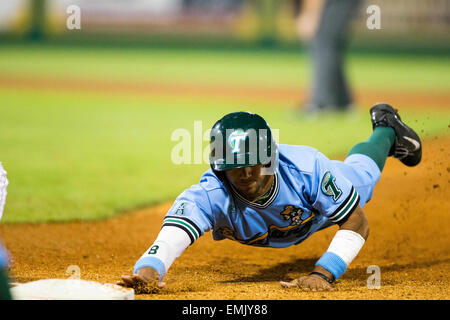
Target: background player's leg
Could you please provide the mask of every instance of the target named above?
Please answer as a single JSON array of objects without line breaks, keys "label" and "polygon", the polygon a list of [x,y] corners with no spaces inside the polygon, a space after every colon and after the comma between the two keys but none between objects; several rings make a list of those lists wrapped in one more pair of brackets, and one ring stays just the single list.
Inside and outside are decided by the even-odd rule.
[{"label": "background player's leg", "polygon": [[344,65],[344,57],[348,35],[348,29],[351,19],[356,13],[361,2],[360,0],[327,0],[324,4],[319,26],[316,35],[310,44],[311,57],[313,64],[313,78],[312,93],[310,105],[320,109],[330,109],[345,110],[349,108],[352,102],[352,98],[345,74]]},{"label": "background player's leg", "polygon": [[353,147],[350,151],[347,156],[348,157],[353,154],[362,154],[367,156],[373,160],[377,165],[381,172],[383,170],[386,160],[393,145],[395,141],[395,132],[392,128],[388,127],[377,127],[367,141],[358,144]]}]

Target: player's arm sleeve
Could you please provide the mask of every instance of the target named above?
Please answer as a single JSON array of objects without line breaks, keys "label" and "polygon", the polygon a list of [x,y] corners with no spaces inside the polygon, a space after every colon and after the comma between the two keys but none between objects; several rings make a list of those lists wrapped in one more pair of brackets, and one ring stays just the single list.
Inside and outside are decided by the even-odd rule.
[{"label": "player's arm sleeve", "polygon": [[172,264],[186,249],[191,243],[189,238],[186,233],[179,228],[168,226],[163,226],[157,238],[154,242],[140,258],[136,263],[134,267],[134,273],[137,273],[138,270],[144,267],[151,267],[158,272],[160,281],[163,279]]},{"label": "player's arm sleeve", "polygon": [[141,257],[136,263],[134,267],[134,273],[144,267],[151,267],[158,272],[160,281],[162,280],[172,264],[180,255],[202,235],[211,229],[213,224],[213,220],[210,213],[209,201],[206,192],[199,186],[194,186],[181,194],[176,200],[166,215],[160,233],[155,241]]},{"label": "player's arm sleeve", "polygon": [[340,223],[346,220],[358,206],[360,199],[358,192],[349,180],[344,176],[342,172],[335,167],[332,162],[322,154],[319,153],[315,165],[315,171],[312,175],[311,184],[311,193],[312,205],[319,213],[335,223]]}]

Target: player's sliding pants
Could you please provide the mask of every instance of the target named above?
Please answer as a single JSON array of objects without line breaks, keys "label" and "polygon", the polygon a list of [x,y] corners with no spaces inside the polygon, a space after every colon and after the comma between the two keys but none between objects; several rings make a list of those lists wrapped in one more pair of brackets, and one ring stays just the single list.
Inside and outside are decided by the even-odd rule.
[{"label": "player's sliding pants", "polygon": [[344,162],[340,161],[333,161],[335,166],[353,185],[360,196],[360,206],[362,207],[372,198],[373,191],[381,176],[381,171],[373,160],[366,155],[360,154],[352,154],[345,159]]},{"label": "player's sliding pants", "polygon": [[387,158],[390,150],[395,141],[395,133],[392,128],[384,127],[377,127],[367,141],[358,144],[353,147],[344,161],[333,161],[335,165],[352,184],[360,195],[360,206],[362,207],[371,199],[375,185],[378,183]]}]

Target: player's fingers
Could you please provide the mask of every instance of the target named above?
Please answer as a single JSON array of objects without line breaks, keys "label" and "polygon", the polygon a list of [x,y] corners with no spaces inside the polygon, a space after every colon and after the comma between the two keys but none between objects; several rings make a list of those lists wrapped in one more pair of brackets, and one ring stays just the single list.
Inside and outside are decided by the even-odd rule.
[{"label": "player's fingers", "polygon": [[299,289],[305,291],[315,291],[315,288],[314,281],[310,281],[312,280],[305,277],[303,277],[299,279],[298,284]]},{"label": "player's fingers", "polygon": [[301,289],[299,290],[306,291],[311,291],[311,288],[308,286],[304,285],[299,287]]},{"label": "player's fingers", "polygon": [[117,281],[116,284],[117,285],[124,287],[128,287],[127,286],[124,282],[120,281]]},{"label": "player's fingers", "polygon": [[321,291],[322,287],[323,287],[323,283],[321,282],[317,279],[314,279],[316,280],[312,282],[310,286],[312,292],[313,291]]},{"label": "player's fingers", "polygon": [[123,282],[125,284],[129,283],[130,279],[130,276],[128,275],[122,275],[121,277],[122,281],[120,282]]},{"label": "player's fingers", "polygon": [[319,281],[316,281],[315,283],[311,285],[312,292],[313,291],[333,291],[334,289],[330,284]]},{"label": "player's fingers", "polygon": [[165,286],[165,283],[159,282],[158,283],[158,278],[150,279],[146,279],[140,275],[134,275],[134,279],[137,284],[137,285],[141,286],[150,287],[161,287],[161,288]]},{"label": "player's fingers", "polygon": [[136,274],[132,275],[122,275],[122,281],[118,281],[117,284],[125,287],[134,288],[137,294],[146,293],[154,293],[155,290],[163,288],[167,284],[164,282],[157,282],[157,279],[149,281],[139,275]]},{"label": "player's fingers", "polygon": [[296,287],[298,286],[297,282],[298,282],[296,278],[295,280],[289,281],[291,282],[280,281],[280,285],[285,288],[289,288]]},{"label": "player's fingers", "polygon": [[134,287],[136,286],[136,282],[133,276],[127,275],[123,275],[122,278],[122,282],[128,287]]},{"label": "player's fingers", "polygon": [[128,279],[128,280],[132,278],[132,275],[122,275],[121,277],[123,280]]},{"label": "player's fingers", "polygon": [[315,283],[315,287],[317,291],[332,291],[335,289],[329,283],[320,279],[316,279]]}]

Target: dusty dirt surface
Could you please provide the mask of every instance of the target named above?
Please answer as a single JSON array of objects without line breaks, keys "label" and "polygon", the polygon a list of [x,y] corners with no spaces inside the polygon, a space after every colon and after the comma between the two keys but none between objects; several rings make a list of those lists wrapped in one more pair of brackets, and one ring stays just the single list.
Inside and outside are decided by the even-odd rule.
[{"label": "dusty dirt surface", "polygon": [[[369,238],[359,255],[336,285],[336,292],[301,292],[297,289],[282,289],[279,280],[290,280],[309,272],[318,258],[324,253],[338,227],[333,227],[317,233],[299,245],[283,249],[271,249],[246,246],[230,240],[213,241],[209,232],[195,243],[175,262],[165,278],[167,286],[155,295],[138,295],[136,299],[188,299],[192,300],[268,299],[279,300],[302,299],[450,299],[450,183],[450,136],[424,142],[423,161],[418,167],[410,168],[404,166],[396,159],[389,159],[372,199],[365,207],[371,229]],[[0,235],[15,261],[10,271],[13,280],[21,283],[45,278],[66,278],[71,275],[65,272],[70,265],[79,265],[82,279],[98,281],[104,283],[115,283],[122,274],[130,273],[135,262],[151,244],[159,231],[163,218],[171,203],[122,215],[105,221],[40,224],[0,224]],[[372,265],[379,266],[381,273],[380,289],[368,289],[367,284],[368,275],[367,268]]]}]

